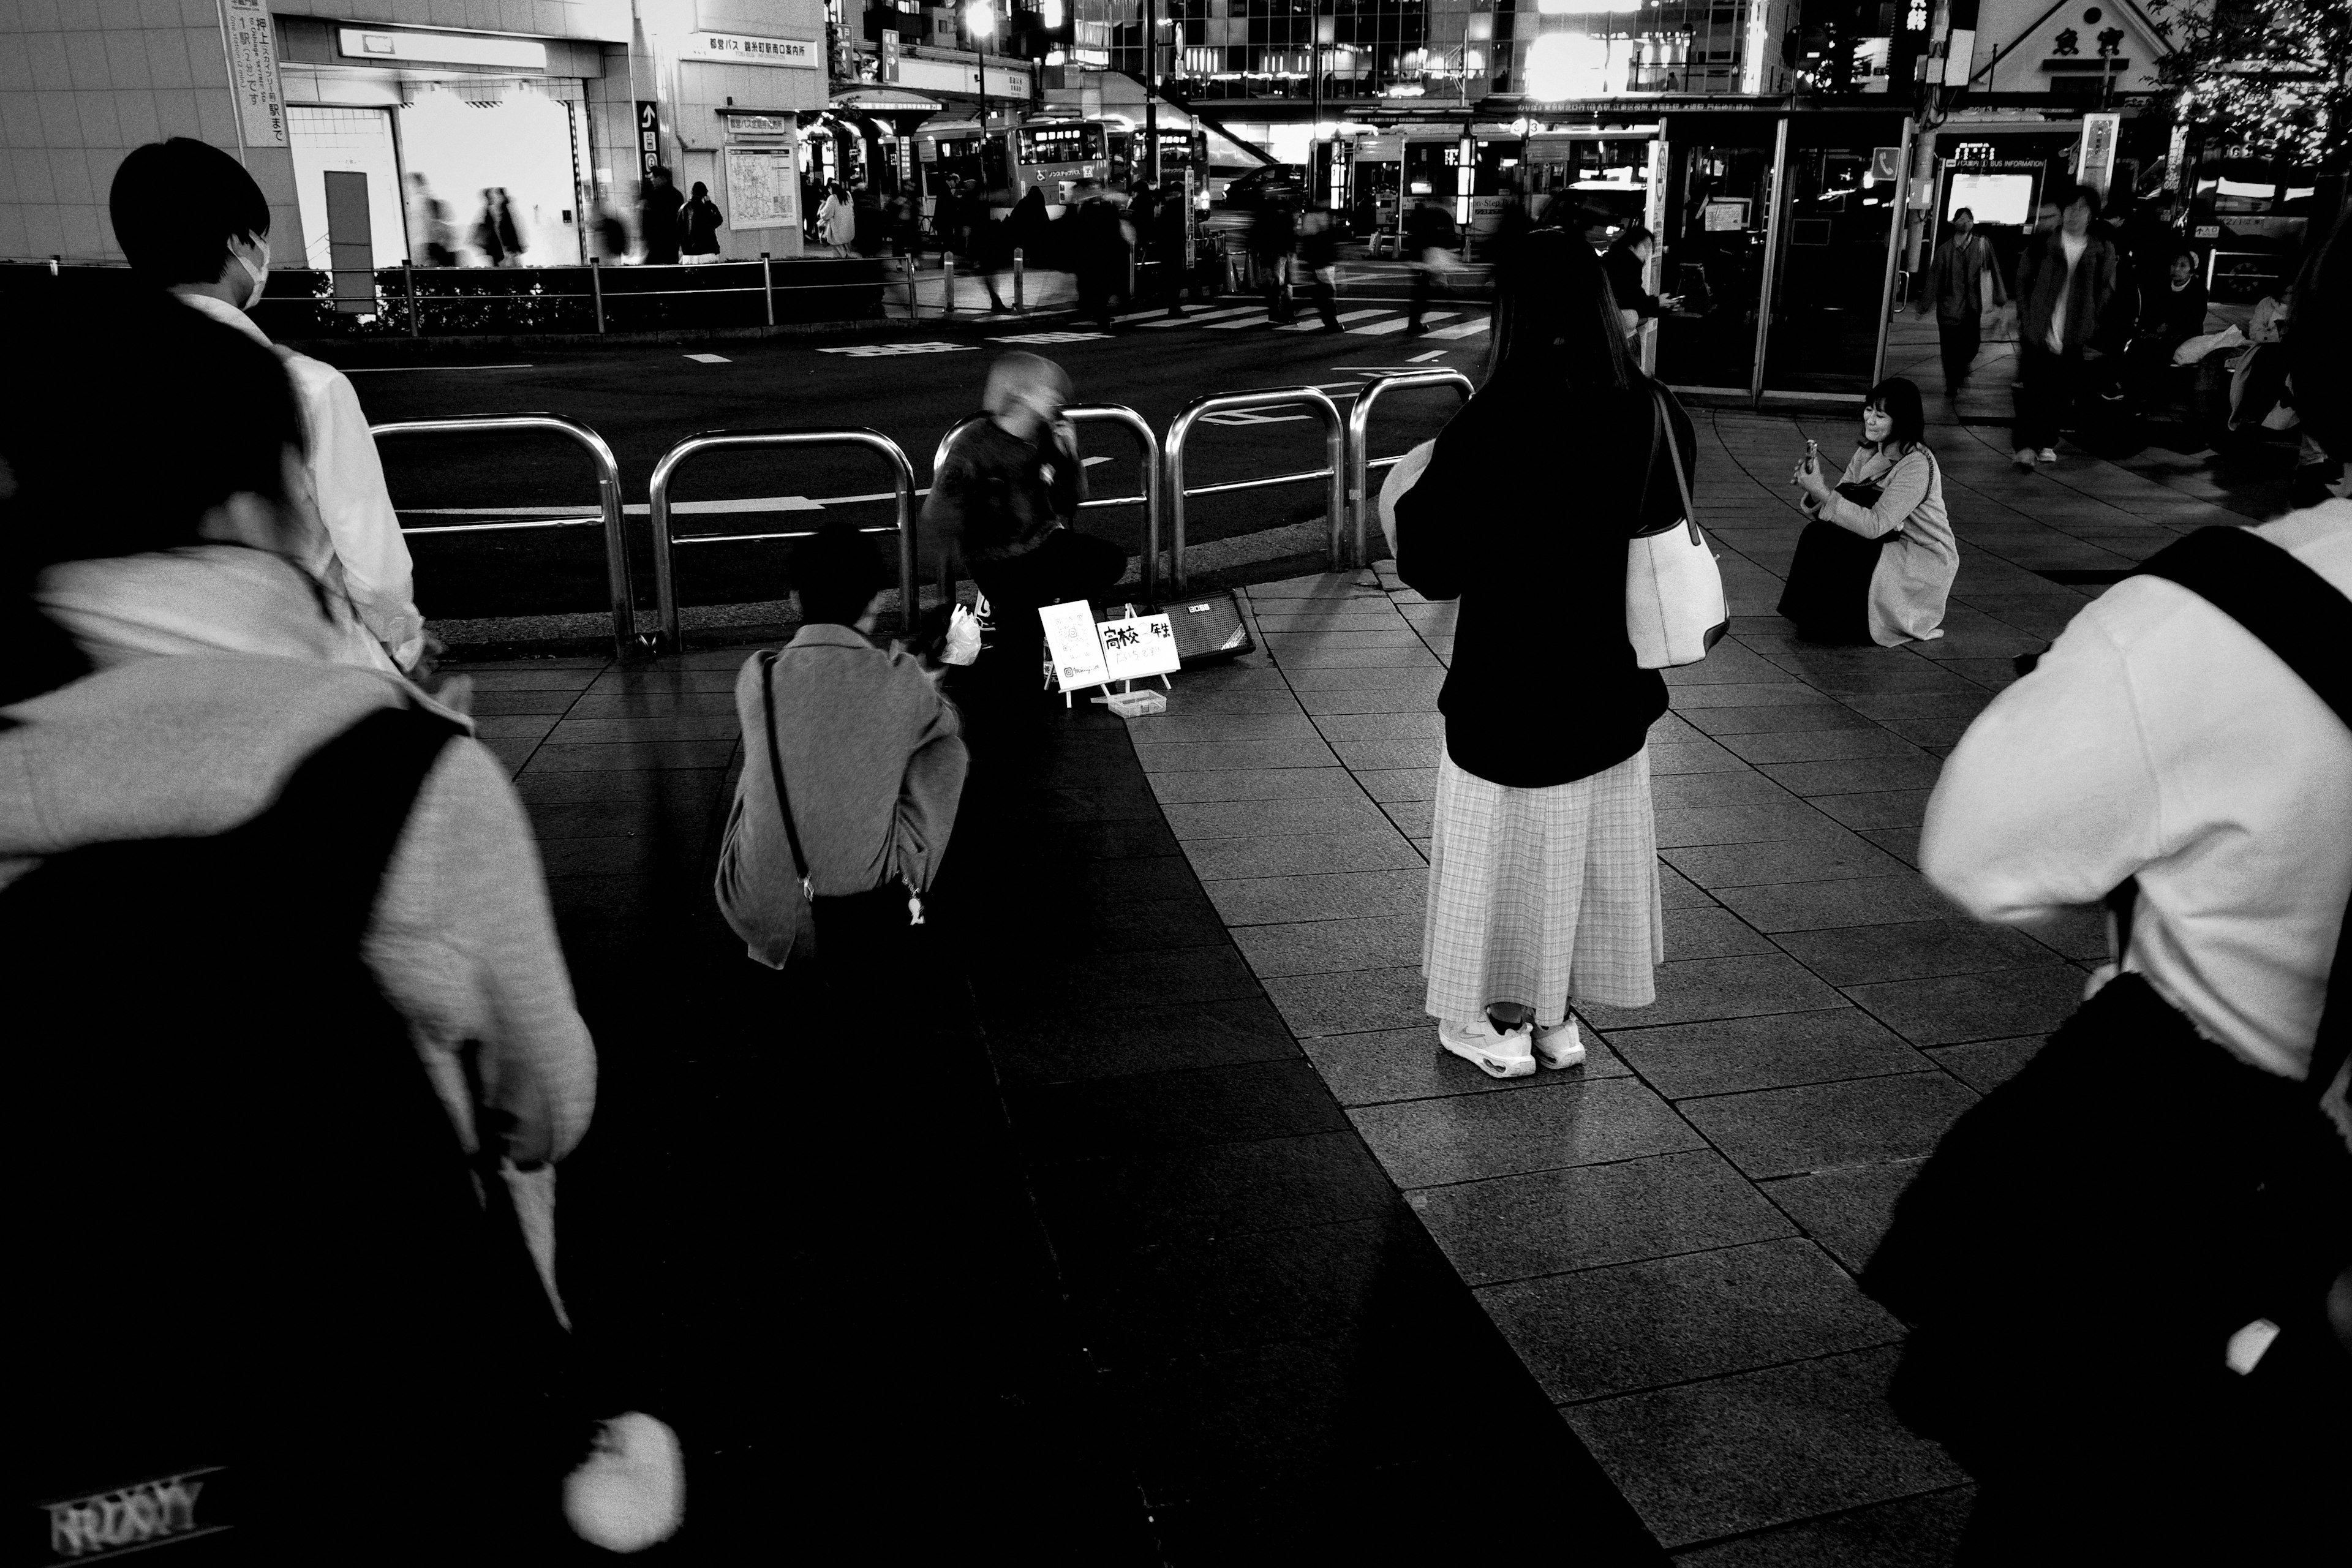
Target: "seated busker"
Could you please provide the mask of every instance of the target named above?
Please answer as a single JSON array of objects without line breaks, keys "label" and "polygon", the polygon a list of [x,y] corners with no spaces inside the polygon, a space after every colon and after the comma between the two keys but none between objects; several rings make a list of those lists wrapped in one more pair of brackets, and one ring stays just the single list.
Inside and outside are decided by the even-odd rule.
[{"label": "seated busker", "polygon": [[1958,574],[1957,547],[1941,490],[1940,468],[1924,440],[1924,410],[1916,384],[1897,377],[1874,387],[1864,399],[1864,438],[1834,484],[1827,478],[1813,443],[1792,477],[1805,493],[1802,507],[1815,518],[1801,534],[1778,610],[1810,642],[1891,646],[1939,637],[1950,590]]},{"label": "seated busker", "polygon": [[925,534],[954,544],[990,606],[997,627],[998,664],[1025,671],[1038,668],[1044,630],[1037,612],[1043,605],[1104,595],[1126,574],[1127,552],[1112,542],[1077,532],[1071,524],[1087,490],[1074,430],[1063,414],[1072,389],[1063,368],[1035,354],[1012,352],[997,360],[989,373],[982,401],[990,421],[959,437],[939,467],[921,518]]}]

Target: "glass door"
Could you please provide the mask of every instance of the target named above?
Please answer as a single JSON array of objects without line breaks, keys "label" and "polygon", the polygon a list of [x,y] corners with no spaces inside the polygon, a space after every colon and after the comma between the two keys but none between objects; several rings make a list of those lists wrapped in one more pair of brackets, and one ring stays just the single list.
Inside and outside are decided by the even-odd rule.
[{"label": "glass door", "polygon": [[1812,116],[1793,121],[1786,159],[1784,238],[1777,259],[1761,391],[1859,396],[1872,385],[1889,307],[1890,247],[1903,216],[1909,128],[1902,116]]},{"label": "glass door", "polygon": [[1676,389],[1752,397],[1759,320],[1771,248],[1776,153],[1785,120],[1751,113],[1696,116],[1668,121],[1664,155],[1664,255],[1658,293],[1678,297],[1678,306],[1660,319],[1656,361],[1657,377]]}]

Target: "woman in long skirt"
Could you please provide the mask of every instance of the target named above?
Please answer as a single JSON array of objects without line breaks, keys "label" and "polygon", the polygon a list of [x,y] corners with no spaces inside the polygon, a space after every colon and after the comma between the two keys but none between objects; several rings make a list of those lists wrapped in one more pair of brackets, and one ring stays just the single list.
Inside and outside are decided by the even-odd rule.
[{"label": "woman in long skirt", "polygon": [[1694,452],[1688,418],[1632,363],[1601,264],[1575,236],[1545,229],[1528,236],[1505,279],[1484,386],[1439,437],[1425,473],[1395,504],[1398,574],[1428,599],[1461,601],[1454,658],[1439,700],[1446,731],[1435,809],[1423,964],[1442,1047],[1503,1079],[1579,1064],[1585,1056],[1571,1002],[1630,1008],[1652,1003],[1663,942],[1646,735],[1667,704],[1662,678],[1638,667],[1624,625],[1627,539],[1647,521],[1667,521],[1680,509],[1663,433],[1672,419],[1680,453]]}]

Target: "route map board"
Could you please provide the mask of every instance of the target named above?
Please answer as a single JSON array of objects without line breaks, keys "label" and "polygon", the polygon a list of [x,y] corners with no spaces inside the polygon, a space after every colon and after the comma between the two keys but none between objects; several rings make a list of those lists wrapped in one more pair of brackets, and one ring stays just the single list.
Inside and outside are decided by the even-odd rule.
[{"label": "route map board", "polygon": [[731,147],[726,150],[729,202],[727,210],[730,227],[739,230],[800,227],[797,161],[791,146],[767,148]]}]

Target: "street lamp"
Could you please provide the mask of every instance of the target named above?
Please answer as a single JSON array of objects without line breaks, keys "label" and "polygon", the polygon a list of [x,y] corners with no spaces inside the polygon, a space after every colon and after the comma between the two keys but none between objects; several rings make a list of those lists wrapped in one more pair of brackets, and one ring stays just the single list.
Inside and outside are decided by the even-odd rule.
[{"label": "street lamp", "polygon": [[983,175],[985,179],[985,142],[989,132],[987,100],[985,87],[985,47],[997,29],[998,13],[992,0],[968,0],[962,13],[963,26],[974,43],[983,160]]}]

